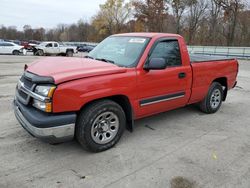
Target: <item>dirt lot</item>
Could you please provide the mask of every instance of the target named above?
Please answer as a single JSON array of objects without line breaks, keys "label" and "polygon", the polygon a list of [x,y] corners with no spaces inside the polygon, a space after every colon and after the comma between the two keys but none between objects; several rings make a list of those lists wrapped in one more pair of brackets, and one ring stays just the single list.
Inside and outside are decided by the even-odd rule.
[{"label": "dirt lot", "polygon": [[240,71],[238,79],[238,86],[233,90],[229,92],[228,98],[218,113],[211,115],[206,115],[200,112],[194,107],[190,106],[180,109],[137,121],[133,133],[126,132],[118,144],[112,149],[105,152],[95,154],[84,151],[78,143],[74,141],[58,145],[50,145],[42,142],[28,134],[17,122],[12,111],[11,105],[17,80],[22,72],[25,63],[29,63],[38,58],[30,56],[0,56],[0,184],[0,188],[11,187],[82,187],[86,188],[91,187],[134,187],[138,188],[169,187],[173,188],[185,184],[187,188],[196,187],[238,187],[250,188],[250,82],[250,62],[240,61]]}]

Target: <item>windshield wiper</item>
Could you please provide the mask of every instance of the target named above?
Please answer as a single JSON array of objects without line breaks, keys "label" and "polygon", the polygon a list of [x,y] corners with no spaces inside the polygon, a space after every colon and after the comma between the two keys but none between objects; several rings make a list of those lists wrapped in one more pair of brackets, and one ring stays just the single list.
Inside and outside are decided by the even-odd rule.
[{"label": "windshield wiper", "polygon": [[86,58],[95,59],[92,57],[87,55],[85,56],[83,57]]},{"label": "windshield wiper", "polygon": [[103,58],[96,58],[96,60],[102,61],[114,64],[116,63],[114,61]]}]

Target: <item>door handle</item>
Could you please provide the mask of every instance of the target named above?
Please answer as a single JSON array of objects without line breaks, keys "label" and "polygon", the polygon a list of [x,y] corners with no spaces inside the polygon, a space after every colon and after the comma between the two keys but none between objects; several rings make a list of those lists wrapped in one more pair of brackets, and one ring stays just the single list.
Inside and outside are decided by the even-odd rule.
[{"label": "door handle", "polygon": [[186,77],[186,73],[184,72],[182,72],[178,74],[178,77],[181,79]]}]

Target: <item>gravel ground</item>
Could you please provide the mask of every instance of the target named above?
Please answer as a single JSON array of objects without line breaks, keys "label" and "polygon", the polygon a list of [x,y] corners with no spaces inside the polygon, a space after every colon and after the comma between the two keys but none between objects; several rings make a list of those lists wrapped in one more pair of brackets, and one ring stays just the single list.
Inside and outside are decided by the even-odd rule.
[{"label": "gravel ground", "polygon": [[196,187],[219,188],[217,187],[250,188],[250,84],[250,62],[240,60],[240,69],[237,87],[229,92],[227,100],[216,114],[208,115],[199,112],[195,107],[191,106],[168,112],[140,120],[135,122],[135,129],[132,134],[126,131],[119,143],[113,148],[104,152],[95,154],[84,151],[76,141],[55,145],[46,144],[31,136],[19,125],[15,118],[11,107],[16,83],[26,62],[28,64],[40,57],[28,56],[0,56],[0,184],[0,188],[11,187],[58,187],[62,188],[75,187],[114,187],[134,187],[138,188],[167,187],[175,188],[180,187],[192,188]]}]

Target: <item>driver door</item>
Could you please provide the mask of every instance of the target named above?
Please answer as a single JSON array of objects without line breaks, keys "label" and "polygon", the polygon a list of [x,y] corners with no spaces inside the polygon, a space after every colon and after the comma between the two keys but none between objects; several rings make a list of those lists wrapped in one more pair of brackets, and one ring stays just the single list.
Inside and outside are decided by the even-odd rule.
[{"label": "driver door", "polygon": [[53,43],[49,43],[46,45],[45,52],[46,53],[51,54],[55,53],[53,51]]},{"label": "driver door", "polygon": [[177,39],[159,39],[153,46],[149,55],[148,61],[153,58],[163,58],[167,63],[167,67],[162,70],[143,70],[139,71],[138,76],[138,104],[139,108],[138,113],[138,117],[141,117],[150,115],[169,110],[183,106],[187,104],[190,94],[191,81],[187,78],[191,78],[191,70],[190,66],[184,66],[181,59],[181,54],[179,46]]}]

